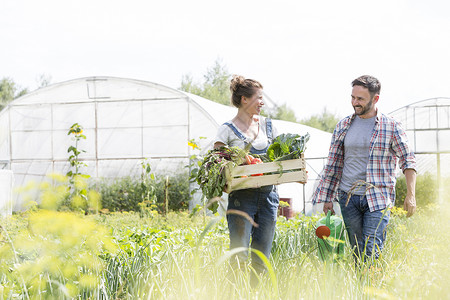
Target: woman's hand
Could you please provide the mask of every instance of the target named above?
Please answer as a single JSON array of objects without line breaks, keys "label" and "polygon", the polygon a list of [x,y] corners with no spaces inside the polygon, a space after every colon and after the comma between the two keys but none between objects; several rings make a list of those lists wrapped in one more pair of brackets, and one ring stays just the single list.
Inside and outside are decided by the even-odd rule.
[{"label": "woman's hand", "polygon": [[214,145],[214,149],[218,149],[225,146],[227,145],[221,142],[215,142]]}]

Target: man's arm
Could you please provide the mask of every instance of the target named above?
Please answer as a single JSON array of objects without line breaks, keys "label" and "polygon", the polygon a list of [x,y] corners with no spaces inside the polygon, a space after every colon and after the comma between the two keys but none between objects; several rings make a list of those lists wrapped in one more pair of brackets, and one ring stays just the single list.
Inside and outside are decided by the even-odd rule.
[{"label": "man's arm", "polygon": [[341,120],[336,126],[333,133],[328,155],[327,162],[321,175],[321,179],[318,187],[315,193],[315,197],[316,203],[323,202],[323,211],[326,215],[330,210],[333,215],[335,214],[333,207],[333,199],[337,188],[339,184],[340,176],[342,174],[343,162],[343,157],[342,140],[340,143],[339,138],[340,126],[344,126],[344,122]]},{"label": "man's arm", "polygon": [[395,130],[392,148],[396,155],[400,160],[400,168],[402,169],[405,176],[407,188],[407,194],[405,198],[404,204],[404,208],[407,212],[407,218],[413,215],[416,209],[415,189],[416,181],[416,162],[414,153],[409,146],[408,139],[406,133],[402,127],[400,123],[395,122]]},{"label": "man's arm", "polygon": [[404,201],[404,208],[407,212],[407,217],[408,217],[412,216],[415,212],[416,208],[415,189],[416,181],[416,173],[414,169],[405,169],[404,173],[406,181],[407,189],[407,194]]}]

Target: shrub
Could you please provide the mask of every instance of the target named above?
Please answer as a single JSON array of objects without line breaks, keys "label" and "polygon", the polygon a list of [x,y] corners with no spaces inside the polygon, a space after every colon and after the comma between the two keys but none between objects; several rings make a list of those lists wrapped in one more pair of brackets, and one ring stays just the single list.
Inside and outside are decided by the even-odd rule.
[{"label": "shrub", "polygon": [[92,298],[82,296],[94,294],[100,284],[105,264],[99,255],[108,253],[112,256],[116,255],[118,248],[106,227],[99,225],[94,221],[86,219],[83,215],[70,212],[61,212],[43,209],[21,216],[27,225],[18,230],[10,237],[6,230],[0,226],[0,299],[75,299]]},{"label": "shrub", "polygon": [[[188,209],[190,197],[189,184],[189,179],[187,173],[177,173],[169,176],[169,187],[168,191],[169,205],[168,203],[169,209],[175,211]],[[157,188],[156,186],[157,203],[162,206],[165,198],[165,184],[166,176],[157,177]]]},{"label": "shrub", "polygon": [[[417,174],[416,179],[416,190],[415,188],[417,206],[420,207],[426,206],[428,204],[437,202],[438,197],[438,193],[436,177],[428,172],[424,174]],[[399,207],[403,207],[405,197],[407,193],[405,176],[401,176],[401,177],[397,179],[396,188],[396,198],[395,205]]]},{"label": "shrub", "polygon": [[[139,203],[143,201],[145,190],[140,178],[127,177],[101,181],[98,185],[98,190],[101,195],[102,208],[111,211],[140,211]],[[169,176],[169,188],[168,192],[169,204],[169,209],[174,211],[183,210],[188,208],[188,203],[190,198],[188,177],[186,173],[177,173],[170,175],[158,175],[155,179],[155,193],[157,198],[156,202],[157,208],[160,212],[164,209],[165,187],[166,176]]]},{"label": "shrub", "polygon": [[142,202],[142,198],[143,192],[141,184],[139,180],[131,177],[125,177],[112,180],[104,180],[98,184],[98,190],[101,196],[102,208],[111,211],[139,211],[139,203]]}]

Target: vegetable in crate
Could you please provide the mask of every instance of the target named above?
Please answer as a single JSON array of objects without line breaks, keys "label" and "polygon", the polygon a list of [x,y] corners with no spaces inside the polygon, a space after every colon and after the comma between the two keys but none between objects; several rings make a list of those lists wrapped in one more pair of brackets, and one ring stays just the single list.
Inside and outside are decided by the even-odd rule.
[{"label": "vegetable in crate", "polygon": [[306,144],[311,136],[307,132],[303,137],[297,134],[293,134],[289,133],[285,134],[283,133],[276,137],[273,142],[268,148],[266,156],[263,160],[268,161],[277,161],[295,159],[299,158],[306,148]]},{"label": "vegetable in crate", "polygon": [[[259,157],[255,157],[252,155],[249,154],[245,156],[245,164],[250,165],[255,164],[259,164],[264,162]],[[265,174],[261,173],[256,173],[258,174],[253,174],[250,176],[262,176]],[[247,177],[245,174],[244,176],[240,176],[243,178]]]},{"label": "vegetable in crate", "polygon": [[242,149],[238,147],[229,147],[225,146],[218,149],[209,150],[202,162],[199,162],[199,169],[195,179],[201,188],[204,195],[209,199],[221,196],[226,184],[225,167],[230,164],[231,167],[242,164],[245,160],[246,152]]}]

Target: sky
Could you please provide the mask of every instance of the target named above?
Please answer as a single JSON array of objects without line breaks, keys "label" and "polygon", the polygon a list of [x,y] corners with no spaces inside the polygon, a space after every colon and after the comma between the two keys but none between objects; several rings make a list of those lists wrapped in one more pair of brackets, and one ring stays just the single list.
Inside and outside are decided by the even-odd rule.
[{"label": "sky", "polygon": [[386,113],[421,100],[437,97],[450,97],[450,0],[381,0],[375,1],[337,0],[308,1],[298,0],[258,1],[230,0],[226,1],[202,0],[119,1],[115,0],[1,0],[0,5],[0,78],[9,77],[21,86],[33,90],[37,88],[39,76],[46,75],[55,83],[90,76],[112,76],[150,81],[178,89],[183,75],[190,74],[196,81],[201,81],[207,69],[219,58],[230,73],[258,80],[263,84],[265,93],[278,104],[286,104],[293,109],[299,120],[321,113],[325,108],[341,118],[353,112],[350,102],[351,82],[360,75],[369,74],[378,78],[382,86],[378,108]]}]

